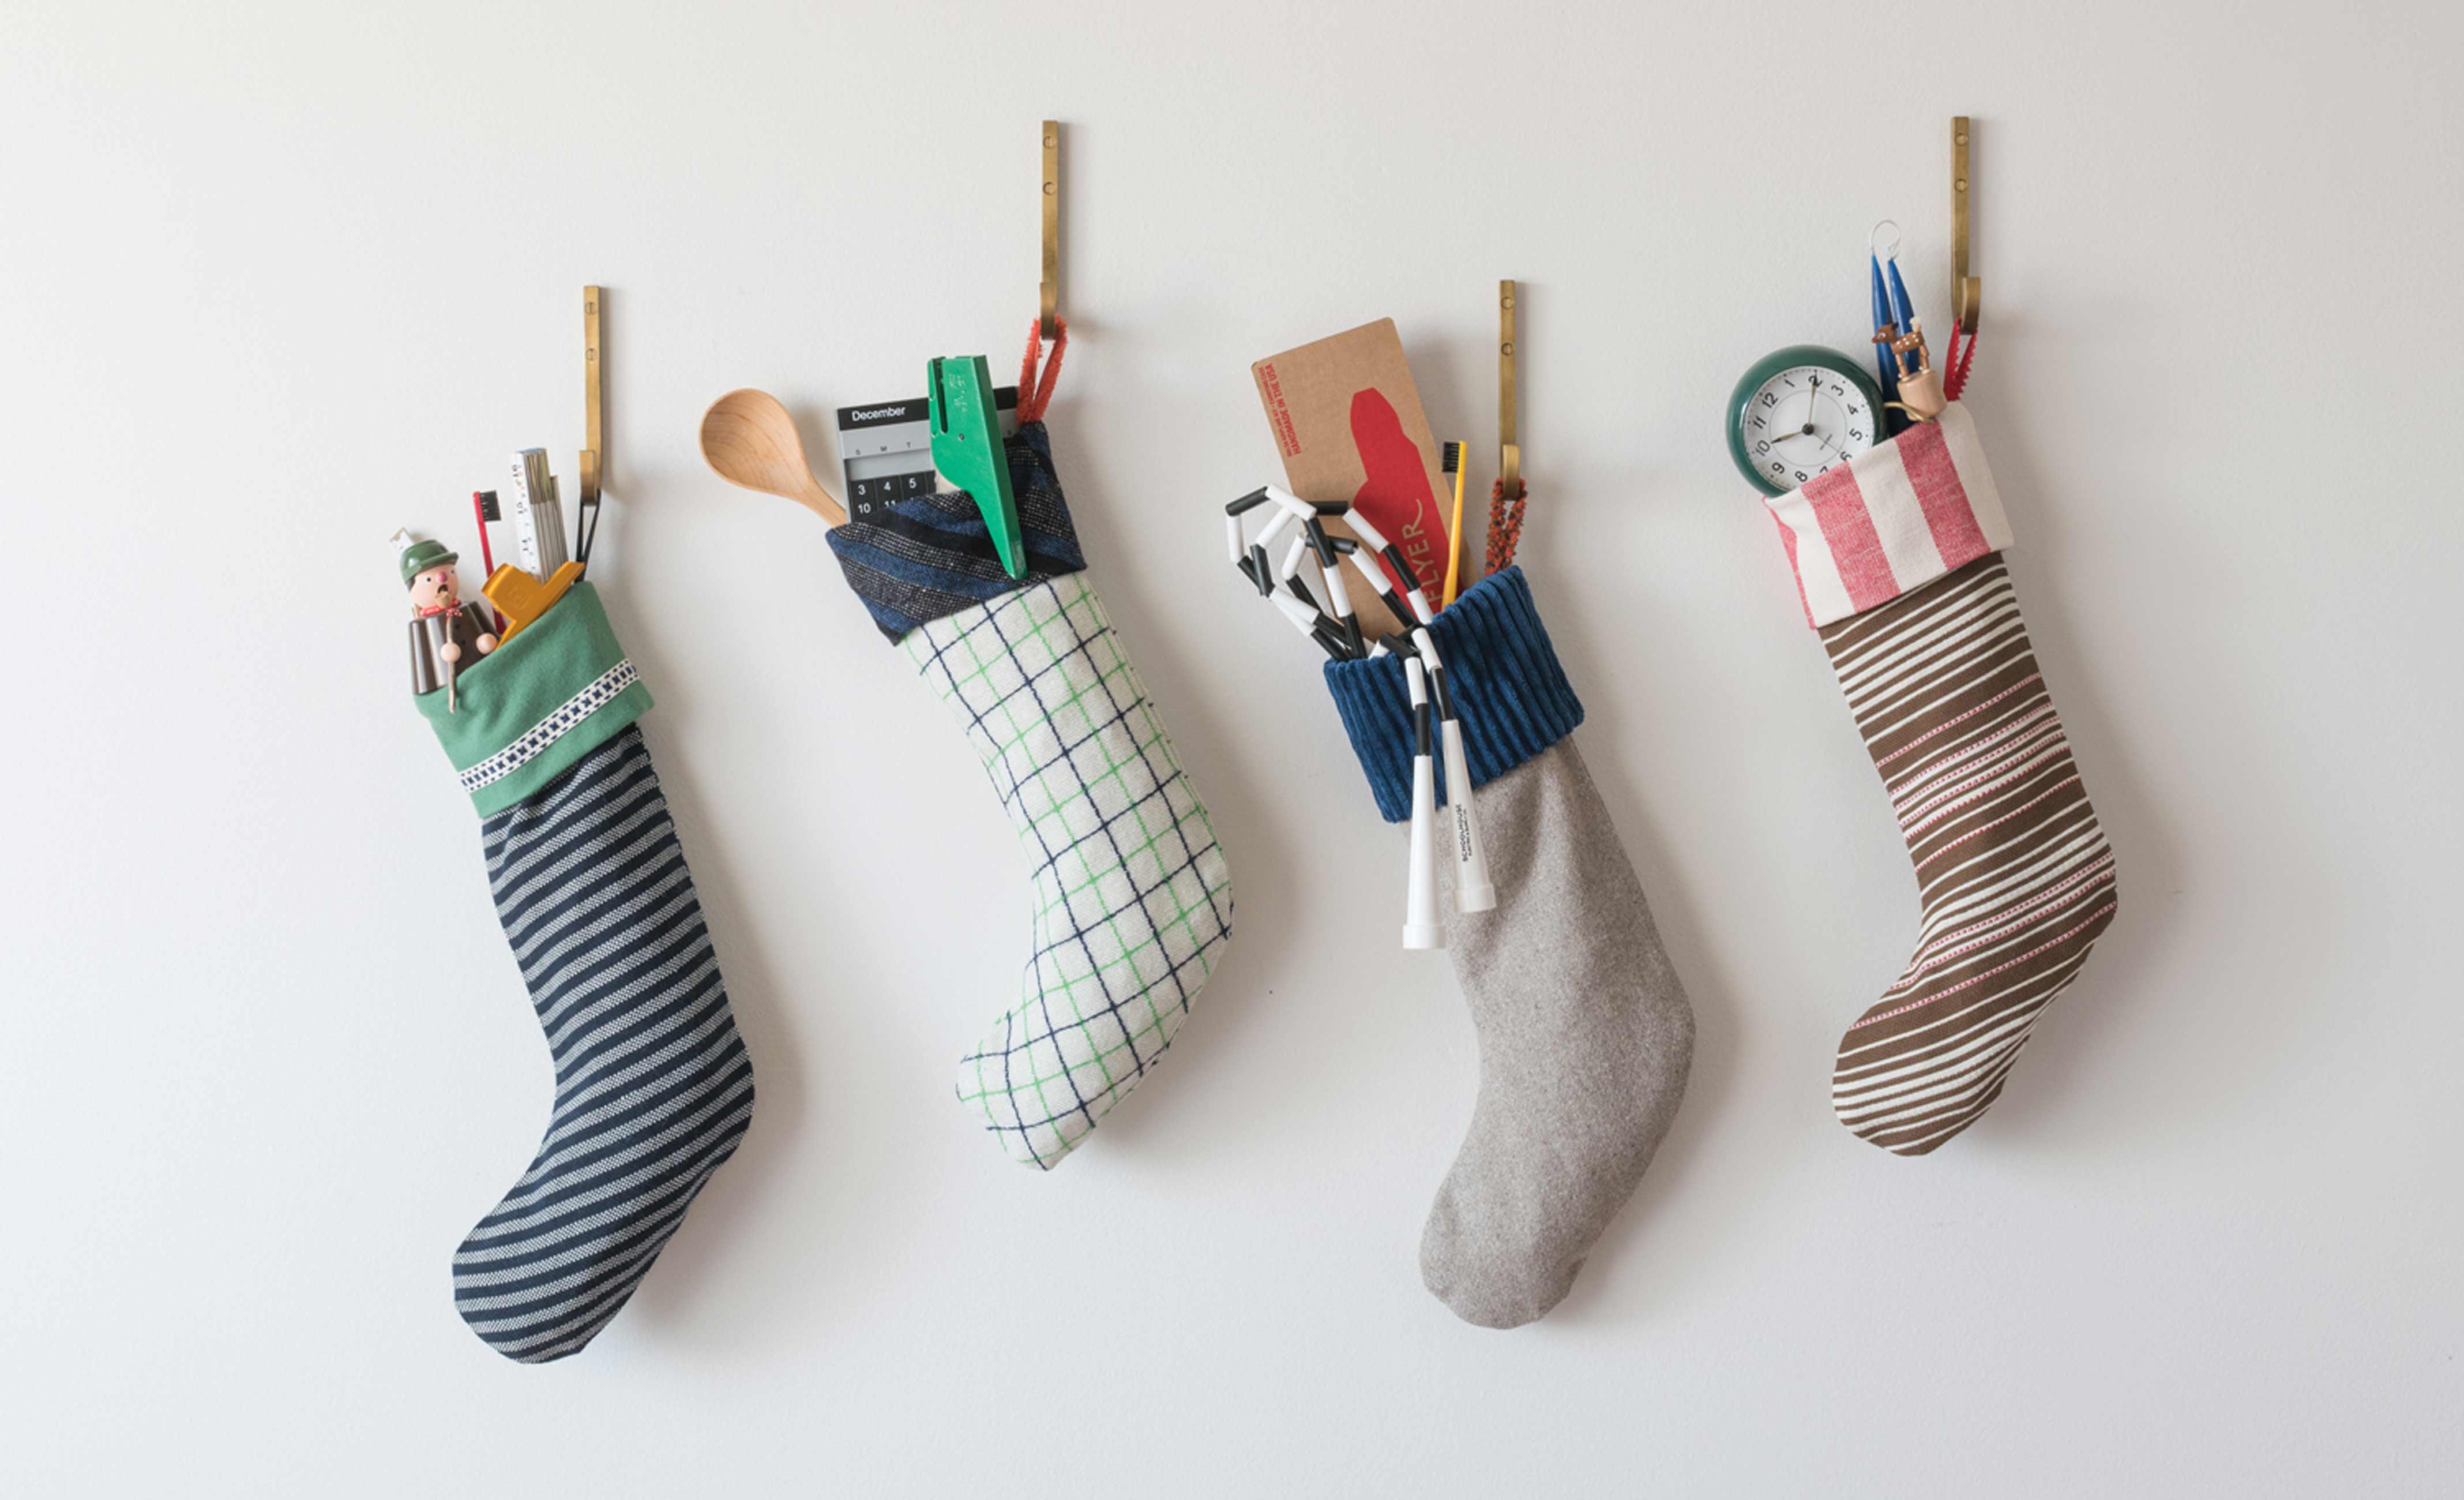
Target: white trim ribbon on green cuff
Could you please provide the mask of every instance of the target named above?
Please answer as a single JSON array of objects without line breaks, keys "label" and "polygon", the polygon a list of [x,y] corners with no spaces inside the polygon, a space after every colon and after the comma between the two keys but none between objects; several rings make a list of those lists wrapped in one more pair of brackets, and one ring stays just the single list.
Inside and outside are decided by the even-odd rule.
[{"label": "white trim ribbon on green cuff", "polygon": [[462,790],[473,794],[511,774],[540,754],[639,679],[637,670],[627,656],[504,748],[457,774]]}]

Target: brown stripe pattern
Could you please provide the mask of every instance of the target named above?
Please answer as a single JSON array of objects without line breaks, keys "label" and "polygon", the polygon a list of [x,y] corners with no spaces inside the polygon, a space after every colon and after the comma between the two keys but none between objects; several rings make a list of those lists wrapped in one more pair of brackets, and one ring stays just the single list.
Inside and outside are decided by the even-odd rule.
[{"label": "brown stripe pattern", "polygon": [[1896,811],[1917,872],[1924,915],[1917,948],[1904,974],[1844,1034],[1834,1072],[1834,1105],[1842,1122],[1864,1139],[1903,1155],[1925,1155],[1973,1122],[1998,1098],[2006,1075],[2046,1007],[2072,981],[2117,908],[2113,860],[2041,675],[2004,564],[1996,553],[1819,632]]}]

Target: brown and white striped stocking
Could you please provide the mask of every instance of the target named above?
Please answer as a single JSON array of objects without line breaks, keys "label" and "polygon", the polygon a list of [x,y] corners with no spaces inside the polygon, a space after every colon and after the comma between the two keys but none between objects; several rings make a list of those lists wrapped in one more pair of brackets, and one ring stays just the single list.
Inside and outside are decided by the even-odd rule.
[{"label": "brown and white striped stocking", "polygon": [[2070,984],[2117,909],[2113,855],[2082,785],[1999,554],[2011,538],[1969,419],[1956,404],[1936,423],[1924,425],[1772,501],[1807,606],[1892,802],[1917,872],[1923,914],[1916,949],[1905,971],[1843,1035],[1834,1070],[1834,1105],[1842,1121],[1864,1139],[1903,1155],[1925,1155],[1966,1128],[1998,1098],[2006,1076],[2046,1007]]}]

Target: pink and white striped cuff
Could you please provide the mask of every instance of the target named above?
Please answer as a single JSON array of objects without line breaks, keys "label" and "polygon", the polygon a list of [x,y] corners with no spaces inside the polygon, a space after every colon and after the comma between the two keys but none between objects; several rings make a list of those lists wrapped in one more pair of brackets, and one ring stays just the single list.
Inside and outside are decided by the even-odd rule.
[{"label": "pink and white striped cuff", "polygon": [[1935,422],[1915,424],[1897,437],[1767,503],[1776,519],[1810,623],[1817,629],[1890,601],[1980,557],[2011,546],[2010,529],[1970,419],[1962,405],[1953,402]]}]

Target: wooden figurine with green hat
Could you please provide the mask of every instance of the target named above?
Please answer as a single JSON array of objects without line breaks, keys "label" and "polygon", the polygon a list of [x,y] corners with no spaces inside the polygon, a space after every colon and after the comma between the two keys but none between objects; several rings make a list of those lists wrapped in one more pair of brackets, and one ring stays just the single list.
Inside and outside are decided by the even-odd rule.
[{"label": "wooden figurine with green hat", "polygon": [[413,539],[406,528],[393,535],[402,579],[415,614],[409,624],[410,665],[414,695],[423,695],[442,686],[449,695],[449,711],[458,711],[457,691],[458,664],[469,648],[483,655],[495,650],[499,641],[479,607],[458,601],[457,554],[438,540]]}]

